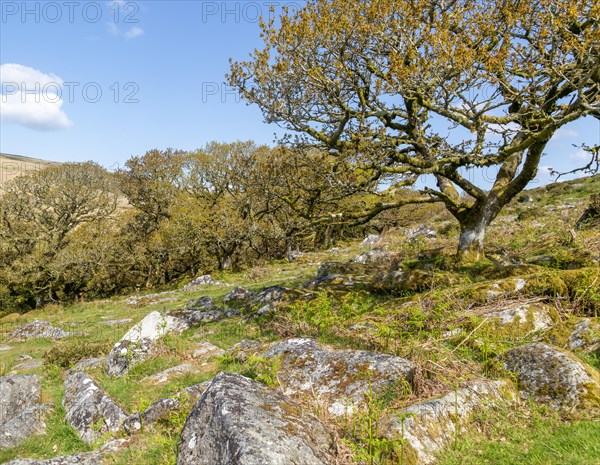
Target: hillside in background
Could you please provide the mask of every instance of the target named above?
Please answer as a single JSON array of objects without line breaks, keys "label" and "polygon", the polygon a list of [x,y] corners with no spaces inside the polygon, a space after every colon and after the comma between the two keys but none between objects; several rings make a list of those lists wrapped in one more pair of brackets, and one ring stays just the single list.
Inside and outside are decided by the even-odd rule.
[{"label": "hillside in background", "polygon": [[2,189],[4,183],[20,175],[33,171],[37,171],[47,166],[58,163],[51,161],[38,159],[24,156],[0,153],[0,189]]}]

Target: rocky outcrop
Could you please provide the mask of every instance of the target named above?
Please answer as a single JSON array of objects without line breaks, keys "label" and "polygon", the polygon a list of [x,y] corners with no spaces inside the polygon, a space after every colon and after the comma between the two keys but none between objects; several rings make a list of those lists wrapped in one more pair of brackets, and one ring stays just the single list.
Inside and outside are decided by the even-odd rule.
[{"label": "rocky outcrop", "polygon": [[45,404],[39,404],[25,409],[4,423],[0,425],[0,449],[5,449],[15,447],[30,437],[35,435],[42,434],[46,431],[45,417],[47,412],[51,409],[51,405]]},{"label": "rocky outcrop", "polygon": [[301,407],[279,393],[240,375],[220,373],[213,381],[191,412],[184,426],[179,447],[177,465],[287,465],[291,464],[314,465],[330,465],[336,463],[334,434],[315,417],[303,411]]},{"label": "rocky outcrop", "polygon": [[390,262],[393,256],[387,251],[381,248],[374,248],[374,249],[364,252],[358,255],[358,256],[351,260],[354,263],[369,264],[386,262]]},{"label": "rocky outcrop", "polygon": [[33,435],[44,433],[46,427],[44,419],[46,413],[50,406],[40,404],[41,396],[41,388],[39,378],[33,375],[0,377],[0,450],[14,447]]},{"label": "rocky outcrop", "polygon": [[147,383],[158,384],[164,383],[174,378],[184,375],[196,373],[198,370],[195,365],[187,364],[183,364],[176,366],[172,367],[150,376],[143,378],[142,381]]},{"label": "rocky outcrop", "polygon": [[222,286],[226,283],[219,282],[214,280],[211,275],[207,274],[208,275],[203,275],[199,276],[184,286],[183,289],[184,291],[196,289],[200,287],[209,286]]},{"label": "rocky outcrop", "polygon": [[382,239],[380,235],[374,234],[370,234],[361,242],[361,246],[367,246],[369,247],[378,244]]},{"label": "rocky outcrop", "polygon": [[39,378],[34,375],[16,375],[18,376],[0,377],[0,424],[3,424],[23,411],[40,403],[41,397],[41,386]]},{"label": "rocky outcrop", "polygon": [[600,403],[600,378],[597,373],[570,354],[543,343],[535,343],[513,349],[505,353],[502,358],[506,369],[516,374],[520,395],[525,398],[530,397],[555,409],[565,409],[584,408],[589,405],[596,406]]},{"label": "rocky outcrop", "polygon": [[600,352],[600,319],[596,318],[585,318],[576,325],[568,339],[568,344],[571,349],[576,350],[580,350],[584,352]]},{"label": "rocky outcrop", "polygon": [[65,375],[69,376],[77,372],[82,371],[97,369],[102,367],[104,363],[104,358],[85,358],[87,359],[82,359],[77,362],[73,367],[66,371]]},{"label": "rocky outcrop", "polygon": [[127,445],[127,440],[123,439],[116,439],[105,444],[95,451],[66,456],[60,456],[45,460],[23,459],[17,459],[7,463],[4,465],[103,465],[103,455],[116,451]]},{"label": "rocky outcrop", "polygon": [[111,350],[106,359],[106,373],[111,376],[119,376],[124,374],[130,369],[131,365],[140,361],[146,358],[151,354],[157,340],[169,333],[179,334],[189,327],[187,323],[180,319],[154,311],[150,313],[141,321],[132,327]]},{"label": "rocky outcrop", "polygon": [[182,320],[190,327],[194,327],[203,324],[219,321],[225,318],[229,318],[239,314],[238,310],[231,308],[216,308],[208,310],[204,310],[185,308],[183,309],[170,312],[170,315],[174,316]]},{"label": "rocky outcrop", "polygon": [[[323,404],[332,415],[341,415],[353,412],[364,400],[364,396],[370,390],[376,395],[396,383],[404,381],[410,384],[413,373],[413,365],[410,361],[392,355],[356,350],[335,350],[321,347],[313,339],[295,338],[271,344],[266,350],[259,351],[257,355],[269,359],[278,358],[277,380],[284,394],[293,397],[309,399],[313,402]],[[254,352],[251,348],[245,351],[246,354]]]},{"label": "rocky outcrop", "polygon": [[68,377],[64,383],[64,392],[63,405],[66,411],[66,421],[74,428],[85,443],[92,444],[103,434],[107,432],[115,432],[120,429],[127,415],[119,405],[89,377],[82,372],[78,372]]},{"label": "rocky outcrop", "polygon": [[420,237],[431,239],[438,237],[436,231],[432,228],[425,225],[420,225],[415,228],[409,229],[405,231],[405,235],[407,236],[409,240],[414,240]]},{"label": "rocky outcrop", "polygon": [[308,282],[303,285],[310,290],[316,290],[327,289],[345,291],[360,289],[369,289],[373,276],[378,270],[373,264],[360,263],[356,262],[324,262],[319,267],[316,278]]},{"label": "rocky outcrop", "polygon": [[242,287],[234,287],[232,291],[224,297],[223,302],[227,305],[238,306],[242,306],[246,305],[249,301],[256,293]]},{"label": "rocky outcrop", "polygon": [[498,337],[506,335],[517,337],[522,337],[531,333],[547,329],[553,326],[554,322],[552,317],[553,309],[547,305],[538,303],[522,304],[516,304],[499,311],[489,312],[481,316],[489,319],[491,323],[495,325]]},{"label": "rocky outcrop", "polygon": [[66,456],[61,456],[46,460],[23,459],[19,459],[9,462],[4,465],[103,465],[103,461],[102,454],[95,452],[85,453]]},{"label": "rocky outcrop", "polygon": [[210,357],[223,355],[225,352],[224,350],[206,341],[199,344],[192,354],[193,359],[206,359]]},{"label": "rocky outcrop", "polygon": [[9,340],[20,341],[36,338],[60,339],[72,336],[82,335],[80,333],[72,332],[68,332],[53,326],[48,322],[44,320],[35,320],[19,327],[12,331],[9,336]]},{"label": "rocky outcrop", "polygon": [[461,434],[461,428],[467,425],[474,411],[487,407],[494,406],[512,396],[512,389],[508,383],[501,381],[480,380],[472,383],[468,386],[449,393],[445,396],[416,404],[388,416],[380,421],[379,428],[385,438],[398,441],[399,448],[404,440],[404,451],[405,463],[413,465],[434,463],[438,452],[452,443],[456,436]]}]

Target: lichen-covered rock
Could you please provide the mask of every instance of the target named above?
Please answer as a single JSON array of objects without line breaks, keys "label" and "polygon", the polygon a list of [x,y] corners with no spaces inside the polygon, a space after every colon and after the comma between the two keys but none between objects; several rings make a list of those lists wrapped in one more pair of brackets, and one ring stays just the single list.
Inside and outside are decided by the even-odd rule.
[{"label": "lichen-covered rock", "polygon": [[196,278],[184,286],[183,289],[185,291],[194,289],[199,287],[212,285],[215,286],[220,286],[225,283],[215,281],[210,274],[206,275],[202,275]]},{"label": "lichen-covered rock", "polygon": [[160,372],[142,379],[143,382],[158,384],[164,383],[176,377],[184,375],[196,373],[198,370],[195,365],[187,364],[182,364],[164,370]]},{"label": "lichen-covered rock", "polygon": [[402,358],[386,354],[356,350],[335,350],[321,347],[312,339],[294,338],[270,344],[267,350],[257,354],[267,359],[279,358],[277,378],[284,394],[294,397],[309,399],[323,404],[332,415],[341,415],[355,411],[364,401],[364,395],[371,390],[375,395],[398,382],[411,382],[414,368],[411,362]]},{"label": "lichen-covered rock", "polygon": [[39,404],[41,399],[41,386],[39,378],[34,375],[14,375],[16,376],[0,377],[0,425],[5,423],[26,409],[33,407]]},{"label": "lichen-covered rock", "polygon": [[66,456],[61,456],[46,460],[22,459],[18,459],[7,463],[4,465],[103,465],[103,459],[101,454],[97,452],[92,452],[90,453],[85,453]]},{"label": "lichen-covered rock", "polygon": [[105,444],[98,449],[93,451],[67,456],[60,456],[45,460],[23,459],[17,459],[7,463],[4,465],[103,465],[103,455],[114,452],[127,446],[127,440],[123,439],[116,439]]},{"label": "lichen-covered rock", "polygon": [[432,239],[437,237],[436,231],[432,228],[425,225],[420,225],[415,228],[409,229],[405,231],[405,235],[407,236],[409,240],[413,240],[417,238],[422,237]]},{"label": "lichen-covered rock", "polygon": [[592,368],[587,366],[572,355],[544,343],[535,343],[513,349],[505,353],[502,358],[506,369],[516,374],[520,393],[522,397],[531,397],[556,409],[566,409],[583,408],[590,405],[597,406],[600,402],[600,377]]},{"label": "lichen-covered rock", "polygon": [[239,314],[238,310],[231,308],[216,308],[209,310],[205,310],[184,308],[183,309],[170,312],[170,315],[174,316],[182,320],[190,327],[198,326],[199,325],[219,321],[225,318],[229,318]]},{"label": "lichen-covered rock", "polygon": [[46,428],[44,418],[49,406],[40,404],[41,396],[41,387],[39,378],[34,375],[22,375],[16,376],[0,377],[0,450],[14,447],[33,435],[44,433]]},{"label": "lichen-covered rock", "polygon": [[574,350],[580,350],[584,352],[596,352],[600,351],[600,318],[585,318],[577,324],[568,339],[569,347]]},{"label": "lichen-covered rock", "polygon": [[13,366],[10,373],[14,373],[18,371],[24,371],[33,370],[43,366],[43,361],[39,360],[32,360]]},{"label": "lichen-covered rock", "polygon": [[65,375],[69,376],[79,371],[83,371],[96,369],[102,367],[104,363],[104,358],[85,358],[87,359],[82,359],[77,362],[73,367],[66,371]]},{"label": "lichen-covered rock", "polygon": [[209,296],[205,296],[195,300],[191,300],[185,305],[184,309],[196,310],[201,311],[206,311],[214,309],[216,305],[213,299]]},{"label": "lichen-covered rock", "polygon": [[48,322],[44,320],[35,320],[19,327],[12,331],[9,336],[9,340],[22,341],[35,338],[39,338],[60,339],[72,336],[80,335],[80,333],[72,332],[68,332],[53,326]]},{"label": "lichen-covered rock", "polygon": [[99,438],[104,432],[115,432],[120,429],[127,415],[117,403],[89,377],[82,372],[78,372],[68,377],[64,383],[64,395],[63,402],[66,412],[66,420],[78,433],[84,442],[91,444]]},{"label": "lichen-covered rock", "polygon": [[44,433],[46,429],[45,418],[46,412],[52,407],[47,404],[38,404],[23,410],[18,414],[0,425],[0,450],[15,447],[25,440],[32,436]]},{"label": "lichen-covered rock", "polygon": [[327,289],[345,291],[343,290],[364,289],[369,288],[372,279],[379,269],[373,264],[349,262],[324,262],[319,267],[316,278],[304,284],[307,289],[314,290]]},{"label": "lichen-covered rock", "polygon": [[301,407],[275,391],[240,375],[219,373],[193,409],[186,421],[179,446],[177,465],[288,465],[292,464],[313,465],[331,465],[336,463],[334,436],[317,418],[303,411]]},{"label": "lichen-covered rock", "polygon": [[210,343],[210,342],[205,341],[200,343],[197,347],[192,354],[193,359],[203,359],[214,356],[222,356],[225,352],[224,350]]},{"label": "lichen-covered rock", "polygon": [[242,287],[234,287],[230,293],[225,296],[223,300],[226,305],[241,306],[245,305],[256,293]]},{"label": "lichen-covered rock", "polygon": [[110,376],[120,376],[126,373],[130,369],[131,365],[140,361],[146,358],[151,354],[157,340],[169,333],[179,334],[189,327],[187,323],[181,319],[167,315],[163,315],[156,311],[152,311],[142,320],[131,328],[111,350],[106,359],[106,373]]},{"label": "lichen-covered rock", "polygon": [[550,306],[538,303],[533,303],[529,304],[521,304],[513,305],[499,311],[489,312],[482,315],[482,317],[490,319],[492,323],[496,326],[496,334],[500,337],[507,335],[511,335],[517,337],[522,337],[531,333],[547,329],[553,326],[554,322],[552,316],[553,310]]},{"label": "lichen-covered rock", "polygon": [[395,270],[387,273],[382,276],[376,277],[373,283],[373,287],[378,290],[393,294],[401,294],[407,292],[420,292],[431,288],[435,281],[438,283],[442,282],[442,276],[436,276],[434,273],[423,270],[413,269],[415,270]]},{"label": "lichen-covered rock", "polygon": [[270,286],[256,293],[249,301],[247,305],[250,308],[261,308],[267,305],[274,305],[282,301],[286,296],[288,292],[289,292],[287,288],[280,286]]},{"label": "lichen-covered rock", "polygon": [[361,242],[361,246],[371,246],[375,245],[380,242],[381,242],[382,239],[380,235],[374,234],[370,234]]},{"label": "lichen-covered rock", "polygon": [[415,404],[398,412],[387,416],[379,422],[379,429],[383,437],[388,439],[405,441],[404,451],[405,463],[412,465],[433,463],[438,452],[450,444],[463,427],[468,423],[473,412],[480,409],[497,405],[511,396],[512,390],[508,382],[481,380],[472,383],[468,386],[449,393],[442,397]]},{"label": "lichen-covered rock", "polygon": [[392,255],[387,251],[381,248],[374,248],[374,249],[364,252],[360,254],[356,257],[350,261],[354,263],[369,264],[387,262],[391,261]]}]

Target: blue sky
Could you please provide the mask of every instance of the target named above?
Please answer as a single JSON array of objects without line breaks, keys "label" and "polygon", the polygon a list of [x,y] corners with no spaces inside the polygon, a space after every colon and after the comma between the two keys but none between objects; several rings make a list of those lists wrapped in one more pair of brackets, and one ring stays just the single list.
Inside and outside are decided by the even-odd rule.
[{"label": "blue sky", "polygon": [[[195,149],[212,140],[227,141],[252,139],[260,143],[272,143],[277,127],[265,125],[258,107],[248,106],[224,85],[224,76],[228,69],[228,58],[243,59],[255,48],[261,46],[257,18],[259,13],[268,14],[272,4],[278,12],[284,4],[293,8],[301,5],[301,1],[125,1],[16,1],[0,0],[0,61],[4,93],[6,82],[18,79],[25,82],[35,91],[35,83],[45,86],[41,106],[3,105],[0,132],[0,151],[58,161],[94,160],[108,167],[122,166],[127,158],[153,148]],[[563,128],[551,142],[542,165],[569,171],[583,160],[581,151],[571,146],[576,143],[600,143],[600,126],[598,121],[587,119]],[[546,182],[550,179],[543,167],[538,182]],[[56,82],[61,90],[60,101],[46,96],[56,97]]]}]

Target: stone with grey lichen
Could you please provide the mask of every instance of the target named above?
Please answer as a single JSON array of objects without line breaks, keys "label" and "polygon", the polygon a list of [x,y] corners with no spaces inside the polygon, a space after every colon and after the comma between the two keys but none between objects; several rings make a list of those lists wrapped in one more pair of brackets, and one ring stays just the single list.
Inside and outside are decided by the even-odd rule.
[{"label": "stone with grey lichen", "polygon": [[231,350],[232,355],[242,360],[249,355],[256,355],[268,359],[278,359],[277,380],[284,394],[291,397],[309,399],[325,406],[331,415],[342,415],[353,412],[363,403],[365,394],[370,391],[376,394],[382,393],[387,388],[399,382],[411,383],[414,367],[410,361],[393,355],[359,350],[337,350],[321,346],[312,339],[304,338],[293,338],[263,346],[248,343],[243,346],[234,346]]},{"label": "stone with grey lichen", "polygon": [[314,465],[330,465],[336,463],[336,451],[334,435],[322,422],[285,396],[268,387],[237,374],[219,373],[192,410],[185,423],[178,449],[177,465],[287,465],[291,464]]},{"label": "stone with grey lichen", "polygon": [[92,444],[103,434],[107,432],[115,432],[120,430],[124,421],[127,417],[126,412],[102,389],[88,376],[81,372],[77,372],[68,377],[64,383],[64,392],[63,405],[66,411],[66,421],[76,430],[83,441],[88,444]]},{"label": "stone with grey lichen", "polygon": [[590,406],[598,406],[600,402],[600,377],[597,371],[586,365],[571,354],[543,343],[534,343],[510,350],[503,355],[502,359],[507,370],[515,373],[519,388],[519,392],[522,397],[531,398],[558,410],[568,410]]}]

